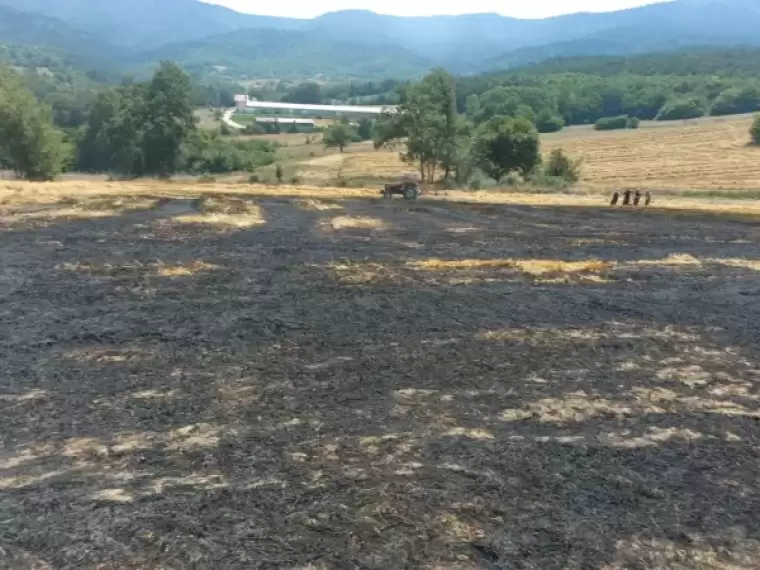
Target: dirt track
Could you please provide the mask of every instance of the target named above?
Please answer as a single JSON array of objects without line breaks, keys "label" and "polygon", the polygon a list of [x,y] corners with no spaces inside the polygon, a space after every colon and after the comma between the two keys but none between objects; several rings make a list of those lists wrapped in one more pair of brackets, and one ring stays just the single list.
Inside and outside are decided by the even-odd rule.
[{"label": "dirt track", "polygon": [[755,569],[760,559],[759,449],[760,225],[701,214],[687,216],[563,208],[369,200],[323,201],[236,196],[202,207],[195,201],[125,201],[117,211],[97,201],[74,217],[62,204],[6,207],[0,240],[0,567],[54,569],[536,569]]}]

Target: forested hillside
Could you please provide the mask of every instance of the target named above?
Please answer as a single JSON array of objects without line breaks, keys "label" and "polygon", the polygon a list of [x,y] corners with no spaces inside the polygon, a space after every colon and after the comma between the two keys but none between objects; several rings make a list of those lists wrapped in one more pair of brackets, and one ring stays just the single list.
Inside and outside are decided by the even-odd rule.
[{"label": "forested hillside", "polygon": [[120,50],[93,34],[73,27],[59,20],[42,15],[32,14],[0,5],[0,44],[7,46],[34,46],[38,48],[54,49],[63,56],[80,62],[84,64],[93,64],[97,61],[116,58],[121,54]]},{"label": "forested hillside", "polygon": [[623,55],[706,46],[760,46],[760,4],[753,0],[678,0],[608,13],[583,13],[526,21],[494,14],[473,14],[411,18],[383,15],[361,10],[339,11],[311,19],[276,18],[243,14],[198,0],[133,0],[115,3],[98,0],[0,0],[0,43],[53,46],[73,55],[107,60],[109,66],[142,71],[155,69],[161,58],[169,57],[191,69],[226,74],[233,80],[265,75],[281,77],[328,76],[383,77],[420,76],[433,67],[442,67],[455,74],[471,74],[512,68],[560,56]]},{"label": "forested hillside", "polygon": [[253,77],[306,77],[319,75],[329,77],[410,77],[422,75],[433,66],[432,62],[394,44],[372,45],[348,42],[339,37],[334,38],[315,32],[288,31],[269,29],[243,30],[186,43],[173,44],[141,54],[131,61],[126,62],[126,68],[138,71],[151,68],[158,61],[169,59],[177,62],[193,73],[223,75],[237,79]]},{"label": "forested hillside", "polygon": [[534,64],[517,68],[510,72],[514,74],[523,74],[542,75],[568,73],[580,73],[604,76],[625,74],[640,75],[698,75],[728,77],[737,76],[751,77],[755,76],[760,77],[760,48],[747,47],[721,48],[703,46],[675,52],[660,52],[631,56],[610,56],[600,55],[588,57],[565,57],[553,58]]},{"label": "forested hillside", "polygon": [[[177,42],[184,42],[229,32],[237,29],[270,27],[287,29],[300,26],[300,21],[280,18],[246,15],[224,8],[195,0],[134,0],[114,1],[92,0],[0,0],[0,5],[57,20],[67,27],[83,31],[111,44],[140,51]],[[0,41],[7,39],[0,35]]]}]

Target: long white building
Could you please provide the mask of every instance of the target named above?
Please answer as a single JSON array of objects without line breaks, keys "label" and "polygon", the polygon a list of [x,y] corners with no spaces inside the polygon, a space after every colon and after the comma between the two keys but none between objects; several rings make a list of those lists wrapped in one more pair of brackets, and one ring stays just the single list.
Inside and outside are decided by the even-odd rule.
[{"label": "long white building", "polygon": [[236,95],[235,100],[236,108],[241,111],[246,110],[254,112],[259,111],[280,111],[291,112],[295,114],[312,114],[317,115],[321,114],[328,115],[336,114],[357,115],[379,115],[385,112],[389,112],[394,110],[396,106],[364,106],[342,105],[325,105],[305,104],[251,100],[245,95]]}]

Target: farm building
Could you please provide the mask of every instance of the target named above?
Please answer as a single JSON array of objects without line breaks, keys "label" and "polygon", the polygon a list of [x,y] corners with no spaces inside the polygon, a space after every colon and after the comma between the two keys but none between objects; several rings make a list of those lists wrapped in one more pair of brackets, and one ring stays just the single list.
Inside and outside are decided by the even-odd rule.
[{"label": "farm building", "polygon": [[235,95],[235,104],[238,111],[245,111],[255,113],[261,112],[274,113],[281,113],[327,117],[338,116],[351,116],[356,117],[377,116],[384,112],[393,110],[395,106],[365,106],[343,105],[321,105],[251,100],[245,95]]}]

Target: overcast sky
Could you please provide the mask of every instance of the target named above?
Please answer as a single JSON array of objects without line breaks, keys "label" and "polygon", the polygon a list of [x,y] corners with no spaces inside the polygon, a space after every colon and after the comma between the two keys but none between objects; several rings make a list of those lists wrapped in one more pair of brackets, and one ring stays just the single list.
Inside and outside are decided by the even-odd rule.
[{"label": "overcast sky", "polygon": [[328,12],[346,9],[368,9],[379,13],[409,16],[414,15],[450,14],[494,12],[509,16],[525,18],[538,18],[567,13],[585,11],[612,11],[652,3],[658,0],[468,0],[464,2],[451,0],[288,0],[203,0],[210,3],[220,4],[239,11],[258,14],[309,18]]}]

